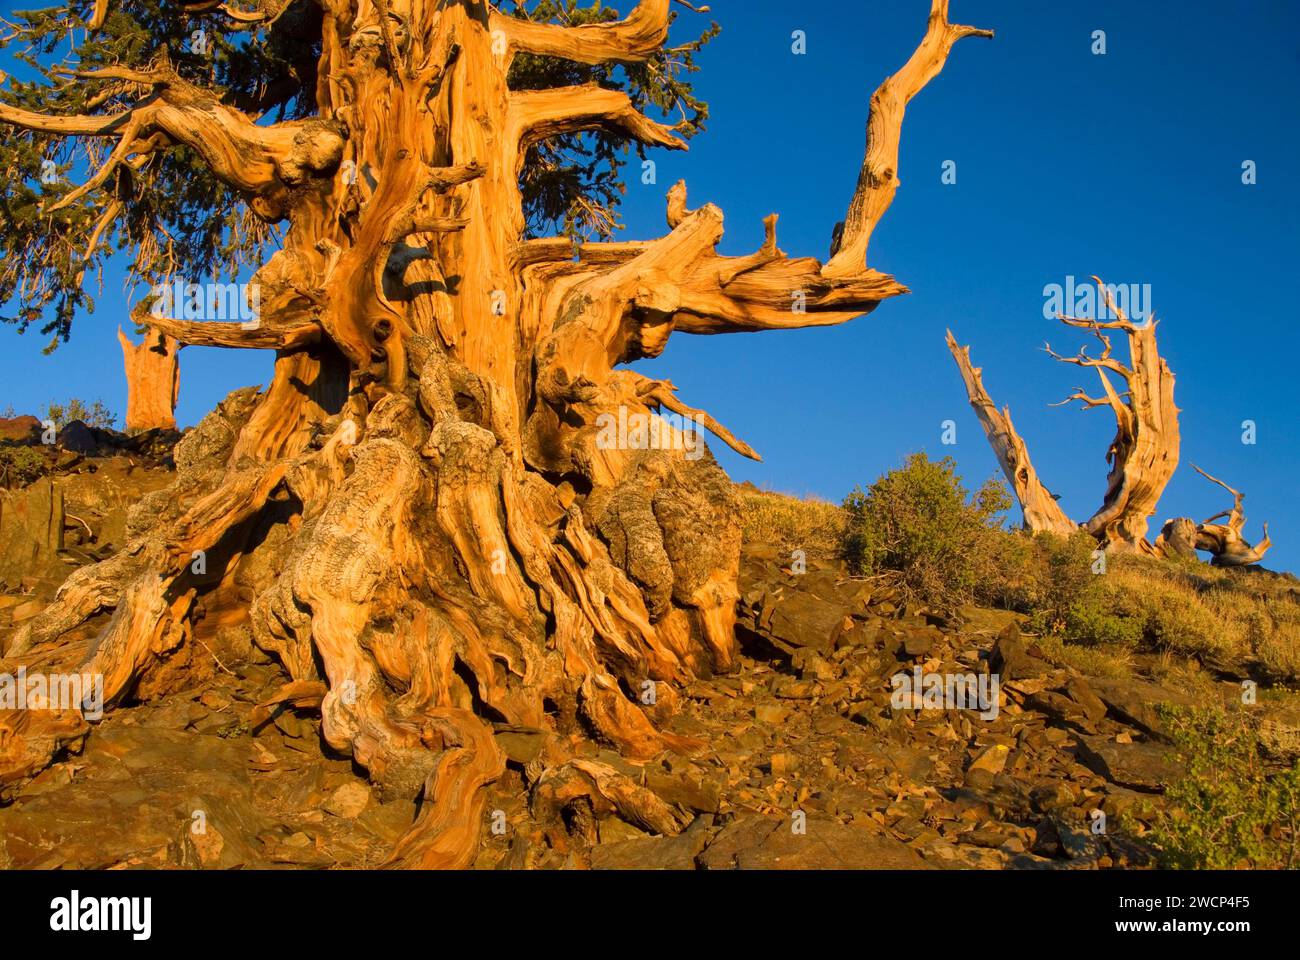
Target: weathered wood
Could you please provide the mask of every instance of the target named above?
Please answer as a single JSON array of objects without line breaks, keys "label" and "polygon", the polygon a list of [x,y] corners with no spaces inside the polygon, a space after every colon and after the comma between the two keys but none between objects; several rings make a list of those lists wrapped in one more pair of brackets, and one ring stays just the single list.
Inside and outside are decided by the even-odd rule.
[{"label": "weathered wood", "polygon": [[119,327],[118,336],[122,348],[127,386],[127,409],[125,417],[125,428],[128,433],[157,429],[175,429],[176,425],[174,414],[179,388],[178,342],[173,338],[155,330],[150,330],[141,344],[135,344]]},{"label": "weathered wood", "polygon": [[948,19],[949,0],[933,0],[927,30],[921,43],[901,69],[883,82],[872,95],[867,124],[865,153],[857,185],[844,221],[837,229],[832,256],[821,272],[828,277],[855,276],[863,271],[870,237],[892,202],[899,185],[899,149],[906,106],[915,95],[940,73],[955,43],[963,38],[973,36],[992,38],[994,31],[950,23]]},{"label": "weathered wood", "polygon": [[947,331],[947,344],[963,378],[971,405],[980,421],[1002,469],[1022,509],[1025,528],[1035,533],[1048,532],[1065,536],[1075,531],[1077,526],[1064,512],[1055,498],[1042,483],[1030,459],[1026,444],[1013,427],[1009,407],[998,410],[983,385],[981,369],[972,366],[968,347],[959,346],[952,333]]},{"label": "weathered wood", "polygon": [[[1063,357],[1046,348],[1052,358],[1077,366],[1096,369],[1105,394],[1101,399],[1088,396],[1081,387],[1067,399],[1080,401],[1085,408],[1107,406],[1116,418],[1116,434],[1106,454],[1110,467],[1103,504],[1083,526],[1110,550],[1151,552],[1146,536],[1149,519],[1178,464],[1180,447],[1178,409],[1174,402],[1174,377],[1166,361],[1158,354],[1155,317],[1140,325],[1130,321],[1113,300],[1107,287],[1094,275],[1101,300],[1117,319],[1108,321],[1061,316],[1062,323],[1091,331],[1103,347],[1099,357],[1090,357],[1082,348],[1076,356]],[[1112,356],[1112,345],[1107,331],[1118,330],[1126,336],[1130,361],[1127,365]],[[1126,387],[1122,394],[1115,389],[1106,371],[1121,377]]]},{"label": "weathered wood", "polygon": [[[1074,356],[1061,356],[1045,345],[1048,354],[1061,362],[1097,370],[1105,395],[1095,399],[1079,388],[1062,403],[1077,399],[1086,408],[1105,406],[1114,414],[1118,428],[1105,457],[1111,466],[1102,506],[1082,525],[1107,551],[1158,553],[1176,549],[1167,539],[1158,550],[1146,539],[1149,520],[1178,463],[1180,440],[1177,408],[1173,399],[1174,377],[1166,361],[1158,353],[1154,319],[1143,325],[1132,323],[1118,307],[1099,278],[1095,277],[1102,302],[1117,316],[1113,321],[1057,316],[1066,325],[1088,330],[1103,344],[1101,354],[1093,358],[1083,348]],[[971,367],[968,348],[959,347],[949,331],[947,342],[966,384],[968,396],[1025,513],[1026,527],[1067,534],[1074,527],[1036,476],[1025,443],[1013,429],[1008,409],[998,412],[983,386],[979,369]],[[1124,332],[1130,349],[1128,365],[1112,356],[1112,344],[1108,331]],[[1120,394],[1107,375],[1107,370],[1123,379],[1127,388]]]},{"label": "weathered wood", "polygon": [[[1245,516],[1243,508],[1244,494],[1193,465],[1193,469],[1207,479],[1228,491],[1234,498],[1233,507],[1228,511],[1222,511],[1196,526],[1196,548],[1212,553],[1212,563],[1217,566],[1245,566],[1258,563],[1271,547],[1267,524],[1263,525],[1263,540],[1253,546],[1243,538]],[[1214,522],[1225,516],[1229,519],[1226,524]]]}]

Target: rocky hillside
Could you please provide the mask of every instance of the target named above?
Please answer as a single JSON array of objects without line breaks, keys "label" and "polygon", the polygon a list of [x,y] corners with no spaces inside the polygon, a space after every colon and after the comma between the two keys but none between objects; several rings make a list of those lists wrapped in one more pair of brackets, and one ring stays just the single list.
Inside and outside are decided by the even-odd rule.
[{"label": "rocky hillside", "polygon": [[[907,602],[889,577],[853,578],[830,552],[793,557],[783,546],[751,537],[743,549],[739,627],[744,654],[738,670],[679,690],[659,683],[644,706],[666,730],[707,744],[699,754],[636,765],[597,747],[574,768],[597,787],[568,802],[564,785],[535,768],[542,732],[499,725],[497,742],[511,763],[491,792],[477,866],[484,868],[1138,868],[1154,863],[1151,829],[1184,767],[1159,704],[1191,706],[1240,700],[1240,679],[1165,660],[1138,661],[1122,675],[1092,676],[1026,632],[1020,614],[970,607],[945,614]],[[417,814],[414,802],[380,796],[348,759],[329,755],[312,709],[298,709],[278,667],[249,644],[216,643],[239,626],[227,623],[188,654],[205,662],[191,688],[152,699],[148,691],[104,716],[79,754],[66,756],[0,806],[0,867],[366,867],[381,862]],[[0,653],[15,628],[41,610],[68,571],[112,551],[124,538],[128,507],[170,482],[166,436],[126,438],[82,428],[64,430],[54,445],[16,444],[41,460],[34,475],[1,491]],[[1286,698],[1260,703],[1266,747],[1280,763],[1300,757],[1300,712]]]}]

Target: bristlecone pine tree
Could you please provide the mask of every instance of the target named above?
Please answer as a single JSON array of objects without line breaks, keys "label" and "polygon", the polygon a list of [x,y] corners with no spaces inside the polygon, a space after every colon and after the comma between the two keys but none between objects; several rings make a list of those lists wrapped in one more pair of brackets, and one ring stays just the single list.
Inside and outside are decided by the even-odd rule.
[{"label": "bristlecone pine tree", "polygon": [[[630,423],[664,410],[692,417],[744,455],[754,451],[675,396],[673,385],[619,367],[662,352],[669,336],[794,328],[846,322],[906,288],[864,264],[869,238],[894,195],[905,104],[940,71],[957,39],[991,32],[949,23],[947,0],[934,0],[920,47],[871,97],[864,164],[828,262],[784,255],[769,217],[765,244],[751,256],[718,256],[723,213],[711,204],[688,210],[682,183],[668,192],[668,234],[650,242],[576,242],[573,232],[604,233],[611,223],[609,162],[619,142],[681,149],[703,112],[674,70],[695,46],[667,47],[671,0],[642,0],[625,17],[553,3],[506,11],[468,0],[334,0],[172,4],[95,0],[88,35],[47,14],[22,24],[43,54],[71,35],[78,51],[39,83],[9,82],[0,109],[17,178],[35,184],[45,158],[73,171],[66,144],[88,143],[94,172],[75,190],[30,185],[6,198],[5,254],[30,253],[23,323],[53,300],[59,337],[79,304],[83,264],[113,237],[137,251],[137,272],[146,280],[246,263],[273,226],[283,241],[254,275],[262,302],[257,324],[154,319],[143,302],[135,317],[182,343],[276,350],[275,376],[266,390],[235,392],[176,447],[177,481],[132,514],[130,544],[108,561],[76,571],[47,610],[9,639],[8,664],[103,675],[109,704],[185,685],[242,635],[281,662],[288,679],[276,702],[319,708],[328,745],[352,755],[384,793],[422,795],[421,813],[391,855],[394,866],[465,866],[476,850],[486,791],[507,762],[494,732],[532,730],[544,745],[523,767],[537,815],[561,817],[567,806],[614,810],[662,833],[681,829],[672,805],[608,767],[579,758],[574,745],[592,736],[637,759],[703,746],[658,729],[681,683],[734,665],[740,511],[726,475],[685,436],[661,432],[659,444],[602,442],[603,415]],[[89,732],[79,713],[37,711],[0,716],[0,784],[12,790]],[[671,128],[642,114],[646,104],[696,114]],[[531,237],[529,223],[560,222],[571,235]],[[17,290],[11,264],[0,296]]]}]

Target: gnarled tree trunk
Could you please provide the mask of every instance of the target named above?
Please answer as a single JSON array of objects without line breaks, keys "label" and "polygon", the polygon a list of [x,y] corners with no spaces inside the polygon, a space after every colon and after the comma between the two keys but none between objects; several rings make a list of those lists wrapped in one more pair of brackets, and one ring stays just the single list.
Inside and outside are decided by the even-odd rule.
[{"label": "gnarled tree trunk", "polygon": [[[318,689],[325,739],[356,758],[384,790],[425,796],[420,817],[393,855],[399,866],[465,866],[475,853],[485,786],[504,769],[491,724],[541,731],[546,747],[524,771],[542,808],[588,800],[623,807],[667,832],[677,828],[656,797],[577,756],[580,739],[597,736],[634,759],[701,746],[659,730],[637,699],[647,682],[670,687],[732,666],[740,525],[736,494],[693,430],[661,426],[664,411],[690,416],[746,456],[754,451],[659,382],[618,366],[661,353],[672,331],[704,334],[835,324],[863,314],[906,288],[864,264],[868,236],[894,194],[902,106],[938,72],[957,38],[988,33],[948,23],[946,0],[935,0],[921,48],[873,97],[863,172],[831,262],[789,258],[777,248],[773,216],[762,248],[747,257],[718,256],[723,213],[710,203],[688,211],[683,186],[669,193],[667,236],[648,242],[574,244],[566,238],[525,240],[518,175],[528,145],[561,132],[613,127],[646,144],[684,148],[672,130],[637,113],[624,93],[593,86],[516,92],[505,79],[516,54],[546,55],[584,63],[641,61],[666,41],[670,0],[642,0],[624,20],[575,28],[517,20],[480,3],[419,0],[326,1],[315,118],[261,126],[159,65],[151,72],[99,70],[148,94],[129,117],[47,118],[3,108],[0,121],[118,139],[109,166],[139,152],[186,143],[267,220],[288,219],[283,247],[257,272],[262,310],[257,325],[140,318],[181,343],[276,349],[275,378],[261,394],[236,393],[177,446],[178,481],[134,514],[131,545],[109,561],[76,572],[50,608],[13,638],[11,657],[103,674],[109,702],[167,682],[213,609],[235,595],[255,598],[235,613],[258,646],[280,659],[293,690]],[[0,784],[12,789],[87,730],[77,714],[30,714],[0,720]],[[108,609],[112,618],[92,641],[84,621]],[[611,423],[650,425],[640,432],[610,439]]]},{"label": "gnarled tree trunk", "polygon": [[[1116,419],[1116,434],[1106,453],[1110,468],[1103,504],[1083,526],[1110,550],[1151,552],[1146,536],[1149,519],[1178,464],[1180,443],[1177,408],[1173,400],[1174,377],[1166,361],[1158,354],[1155,317],[1140,325],[1129,320],[1113,300],[1107,287],[1094,275],[1101,299],[1117,319],[1107,321],[1062,316],[1061,322],[1092,331],[1103,346],[1099,357],[1089,357],[1082,348],[1076,356],[1064,357],[1048,351],[1056,360],[1097,370],[1105,395],[1101,398],[1090,397],[1080,388],[1068,399],[1080,401],[1086,408],[1109,406]],[[1108,329],[1121,331],[1127,339],[1130,360],[1127,365],[1113,357]],[[1106,371],[1119,375],[1127,388],[1122,395],[1114,387]]]}]

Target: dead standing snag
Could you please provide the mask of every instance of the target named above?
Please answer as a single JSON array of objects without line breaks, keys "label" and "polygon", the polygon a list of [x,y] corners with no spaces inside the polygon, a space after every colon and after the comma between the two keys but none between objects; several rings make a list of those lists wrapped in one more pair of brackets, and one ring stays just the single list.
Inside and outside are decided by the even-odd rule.
[{"label": "dead standing snag", "polygon": [[[1087,408],[1108,407],[1116,418],[1116,434],[1105,455],[1110,467],[1103,504],[1083,526],[1106,550],[1150,553],[1153,547],[1146,539],[1147,523],[1179,461],[1178,409],[1173,400],[1174,376],[1157,349],[1154,319],[1142,326],[1127,319],[1099,278],[1094,277],[1102,299],[1117,319],[1106,321],[1059,316],[1061,323],[1090,331],[1102,346],[1099,356],[1090,356],[1084,347],[1074,356],[1062,356],[1045,347],[1050,356],[1061,362],[1097,370],[1105,396],[1093,398],[1079,388],[1065,401],[1078,400]],[[1067,533],[1076,528],[1036,476],[1024,442],[1011,426],[1009,410],[998,411],[984,389],[979,369],[971,367],[968,348],[959,347],[949,332],[948,344],[965,382],[969,399],[1022,506],[1029,530]],[[1125,334],[1130,361],[1126,364],[1112,355],[1111,331]],[[1107,372],[1123,381],[1124,391],[1118,391]]]}]

